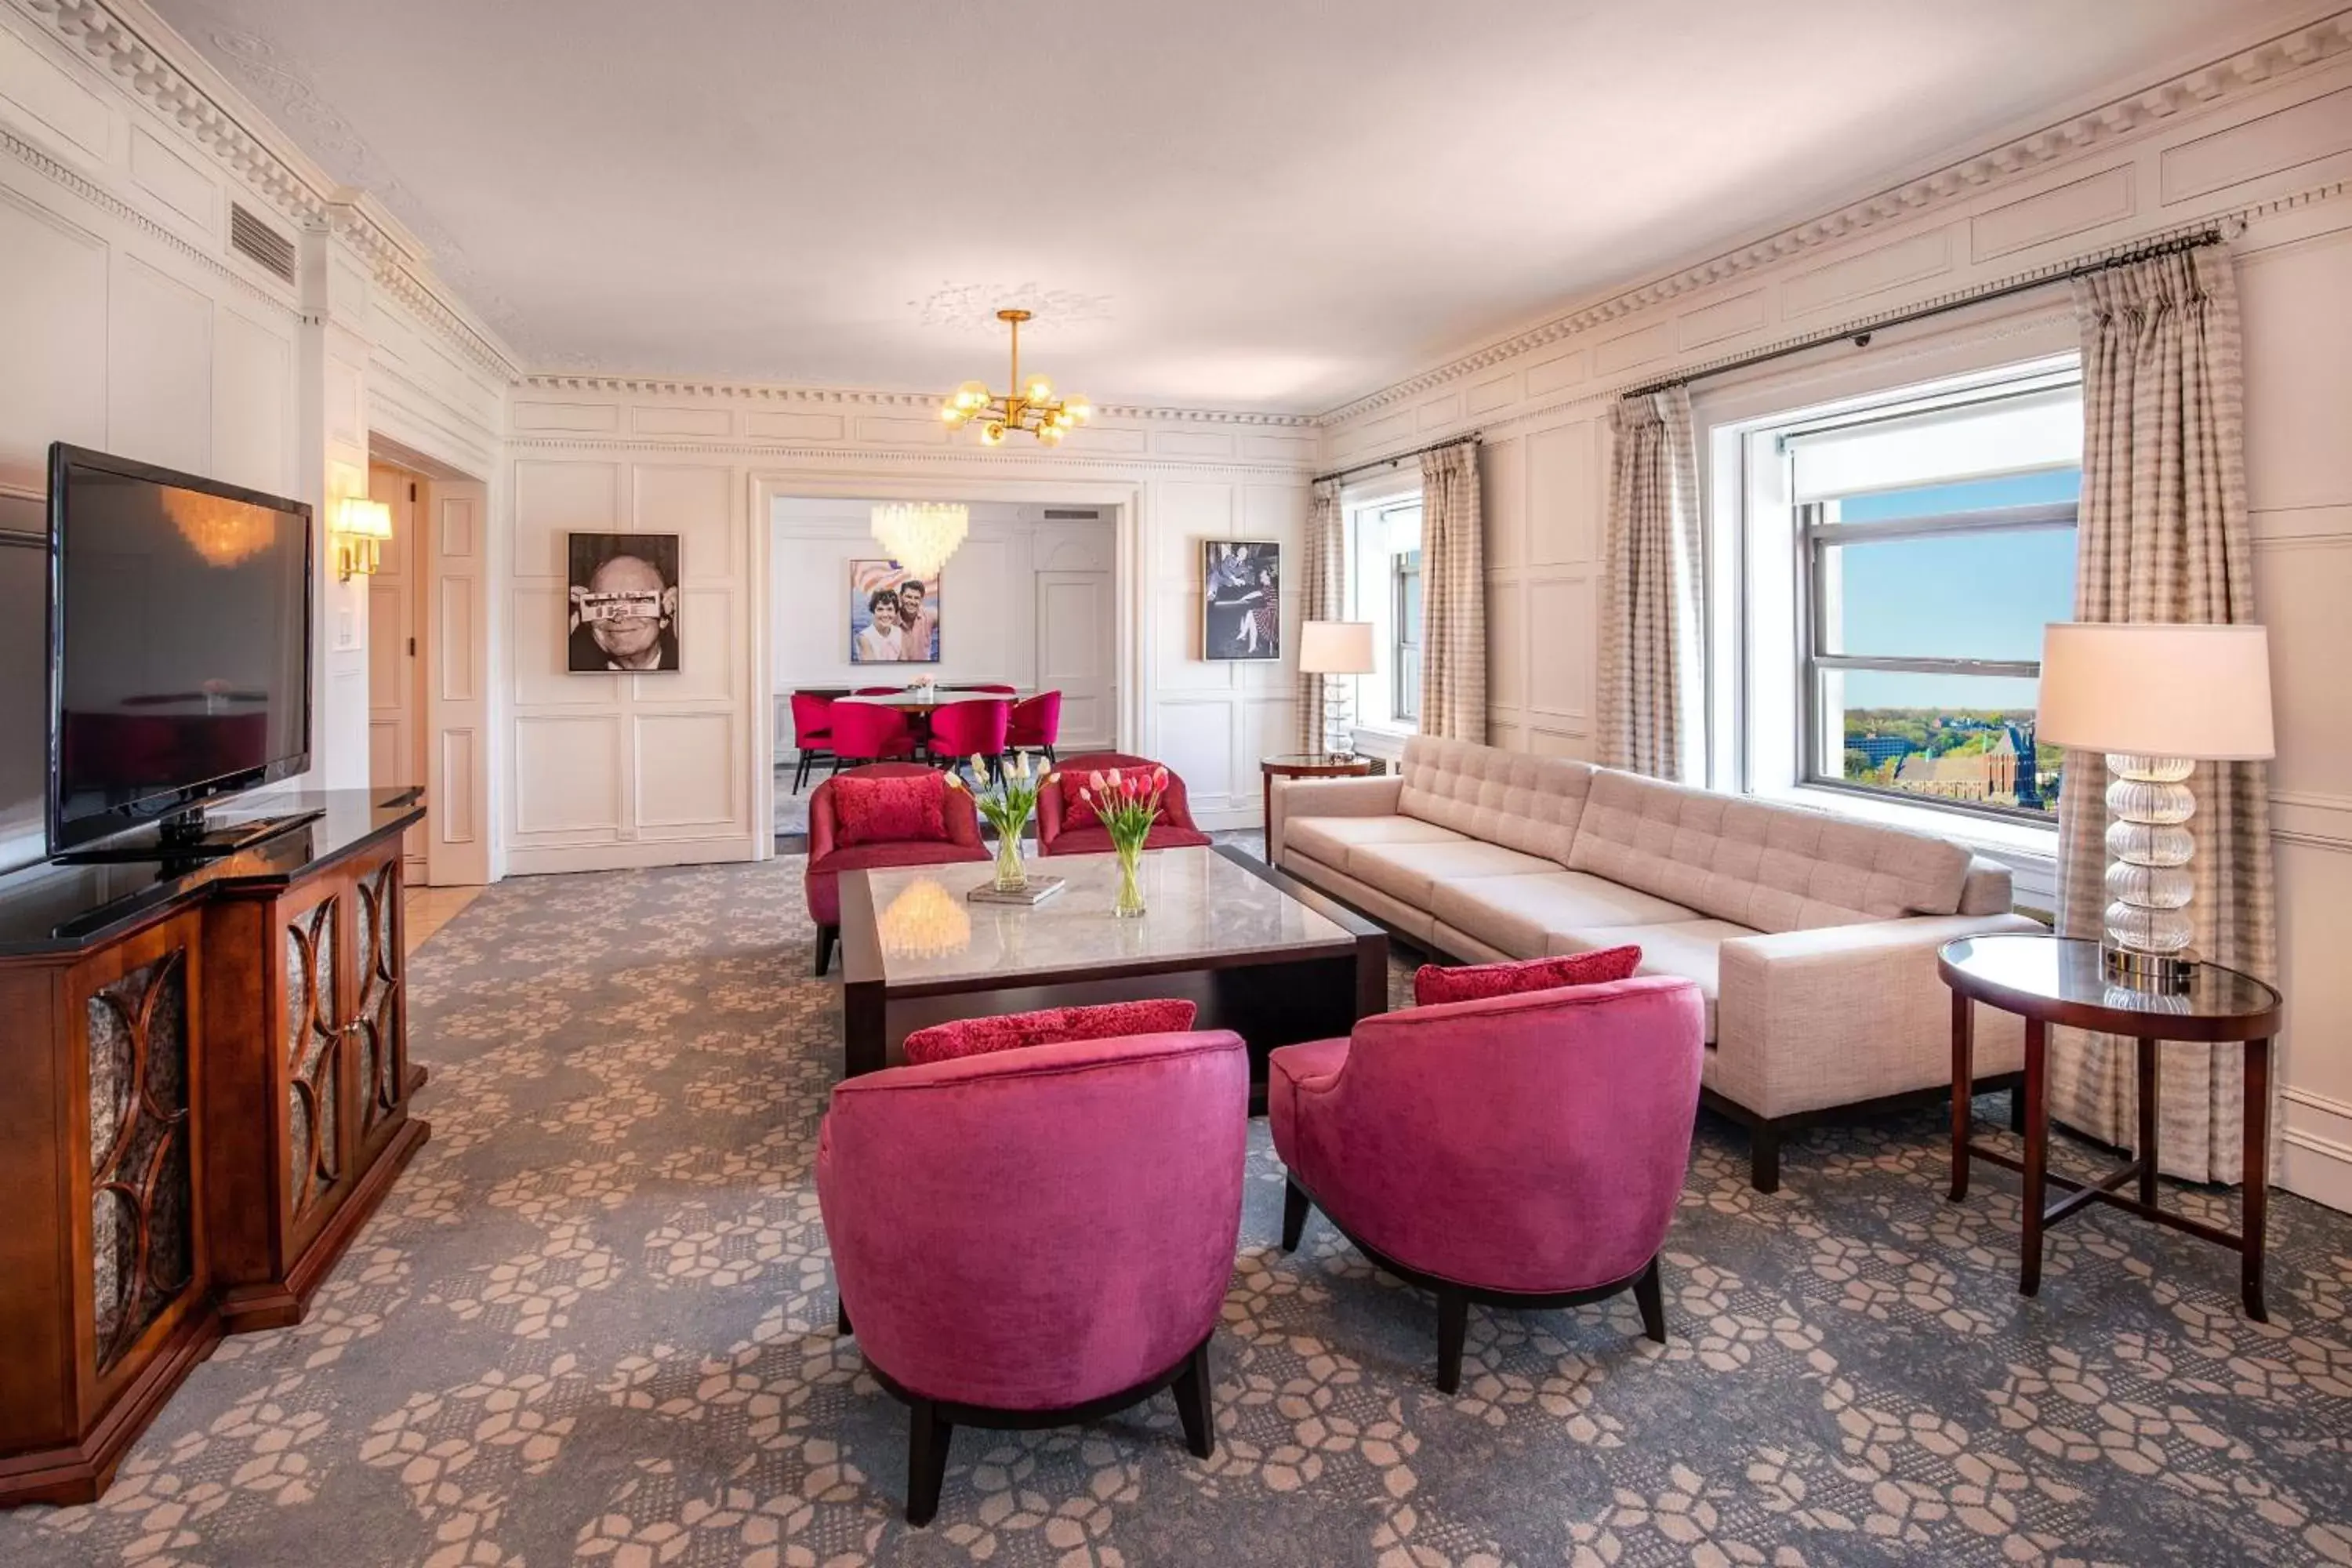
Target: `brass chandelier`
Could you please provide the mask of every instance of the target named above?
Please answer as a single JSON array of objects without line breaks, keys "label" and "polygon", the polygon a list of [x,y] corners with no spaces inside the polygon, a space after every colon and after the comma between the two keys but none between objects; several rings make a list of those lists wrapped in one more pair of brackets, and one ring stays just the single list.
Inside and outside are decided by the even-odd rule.
[{"label": "brass chandelier", "polygon": [[1008,431],[1024,430],[1047,445],[1057,445],[1068,431],[1089,419],[1093,411],[1087,398],[1076,395],[1056,400],[1051,380],[1041,374],[1032,374],[1024,384],[1020,368],[1018,339],[1021,322],[1032,318],[1031,310],[1003,308],[995,315],[1009,324],[1012,335],[1010,391],[1001,396],[978,379],[961,384],[941,406],[941,416],[951,429],[971,423],[980,424],[982,445],[1000,446]]}]

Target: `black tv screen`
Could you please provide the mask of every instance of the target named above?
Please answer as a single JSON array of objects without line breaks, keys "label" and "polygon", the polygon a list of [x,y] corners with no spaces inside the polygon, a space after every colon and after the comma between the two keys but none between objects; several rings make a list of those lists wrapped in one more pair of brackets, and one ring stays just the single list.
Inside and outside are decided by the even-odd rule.
[{"label": "black tv screen", "polygon": [[59,444],[50,451],[50,725],[49,850],[54,854],[307,769],[310,751],[310,515],[307,505]]}]

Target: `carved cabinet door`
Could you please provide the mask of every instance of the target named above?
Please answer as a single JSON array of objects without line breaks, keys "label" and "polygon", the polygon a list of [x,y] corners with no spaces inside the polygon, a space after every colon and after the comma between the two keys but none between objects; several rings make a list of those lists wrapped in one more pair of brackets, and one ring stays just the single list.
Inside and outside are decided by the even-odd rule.
[{"label": "carved cabinet door", "polygon": [[362,1168],[367,1166],[404,1121],[413,1087],[405,1033],[404,876],[400,844],[396,842],[353,869],[352,1014],[351,1017]]},{"label": "carved cabinet door", "polygon": [[279,991],[274,1033],[282,1133],[283,1219],[288,1235],[300,1246],[325,1222],[349,1189],[356,1148],[350,1039],[354,878],[341,871],[311,880],[275,905]]},{"label": "carved cabinet door", "polygon": [[200,919],[192,913],[172,918],[75,966],[65,984],[69,1016],[88,1109],[75,1228],[79,1310],[77,1338],[85,1418],[106,1406],[209,1294],[202,1233],[198,1130],[192,1110],[198,1099]]}]

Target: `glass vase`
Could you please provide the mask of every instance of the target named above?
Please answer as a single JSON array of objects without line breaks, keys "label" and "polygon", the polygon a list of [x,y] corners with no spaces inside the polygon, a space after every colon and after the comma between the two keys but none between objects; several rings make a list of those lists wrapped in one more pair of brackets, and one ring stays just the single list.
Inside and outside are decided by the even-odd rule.
[{"label": "glass vase", "polygon": [[1139,870],[1142,845],[1118,845],[1116,849],[1118,872],[1118,888],[1112,911],[1116,919],[1139,919],[1148,911],[1139,879]]},{"label": "glass vase", "polygon": [[1026,889],[1025,868],[1022,855],[1020,835],[1017,828],[1010,832],[1000,830],[994,866],[993,889],[1000,893],[1016,893]]}]

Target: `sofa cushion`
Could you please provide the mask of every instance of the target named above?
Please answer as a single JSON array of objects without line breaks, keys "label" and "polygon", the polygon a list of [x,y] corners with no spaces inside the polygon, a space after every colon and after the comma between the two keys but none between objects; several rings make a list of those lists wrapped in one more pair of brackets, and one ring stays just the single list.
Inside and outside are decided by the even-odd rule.
[{"label": "sofa cushion", "polygon": [[1405,815],[1529,855],[1565,864],[1574,841],[1594,767],[1578,761],[1509,752],[1467,742],[1415,736],[1406,742],[1398,808]]},{"label": "sofa cushion", "polygon": [[1438,919],[1498,950],[1528,958],[1546,954],[1549,932],[1613,924],[1655,924],[1699,919],[1695,910],[1583,872],[1553,870],[1530,875],[1479,878],[1437,883],[1432,890],[1432,911]]},{"label": "sofa cushion", "polygon": [[1317,816],[1286,818],[1282,827],[1285,848],[1296,847],[1334,868],[1347,870],[1349,853],[1357,845],[1461,841],[1465,836],[1440,826],[1401,815],[1378,816]]},{"label": "sofa cushion", "polygon": [[945,817],[947,786],[943,774],[927,772],[921,775],[877,777],[842,776],[830,781],[828,789],[840,844],[845,847],[903,842],[947,842],[950,837]]},{"label": "sofa cushion", "polygon": [[1350,849],[1347,869],[1357,879],[1425,910],[1432,907],[1433,885],[1467,879],[1531,874],[1560,870],[1559,865],[1496,845],[1467,837],[1437,842],[1358,845]]},{"label": "sofa cushion", "polygon": [[1643,957],[1639,947],[1626,945],[1576,953],[1501,963],[1452,966],[1423,964],[1416,972],[1414,981],[1415,1005],[1427,1006],[1567,987],[1607,984],[1633,977]]},{"label": "sofa cushion", "polygon": [[907,1062],[918,1065],[1038,1045],[1192,1031],[1197,1016],[1196,1003],[1181,999],[1153,999],[1090,1005],[1055,1007],[1023,1013],[964,1018],[913,1031],[906,1037],[903,1048]]},{"label": "sofa cushion", "polygon": [[1569,865],[1686,906],[1706,915],[1773,932],[1957,910],[1969,871],[1969,851],[1941,838],[1757,800],[1681,786],[1629,773],[1603,771],[1595,776]]},{"label": "sofa cushion", "polygon": [[1627,944],[1638,945],[1643,952],[1638,975],[1677,975],[1698,983],[1705,1000],[1706,1041],[1716,1040],[1721,942],[1760,934],[1753,929],[1720,920],[1696,920],[1653,925],[1600,927],[1553,934],[1549,940],[1553,952],[1572,953]]}]

